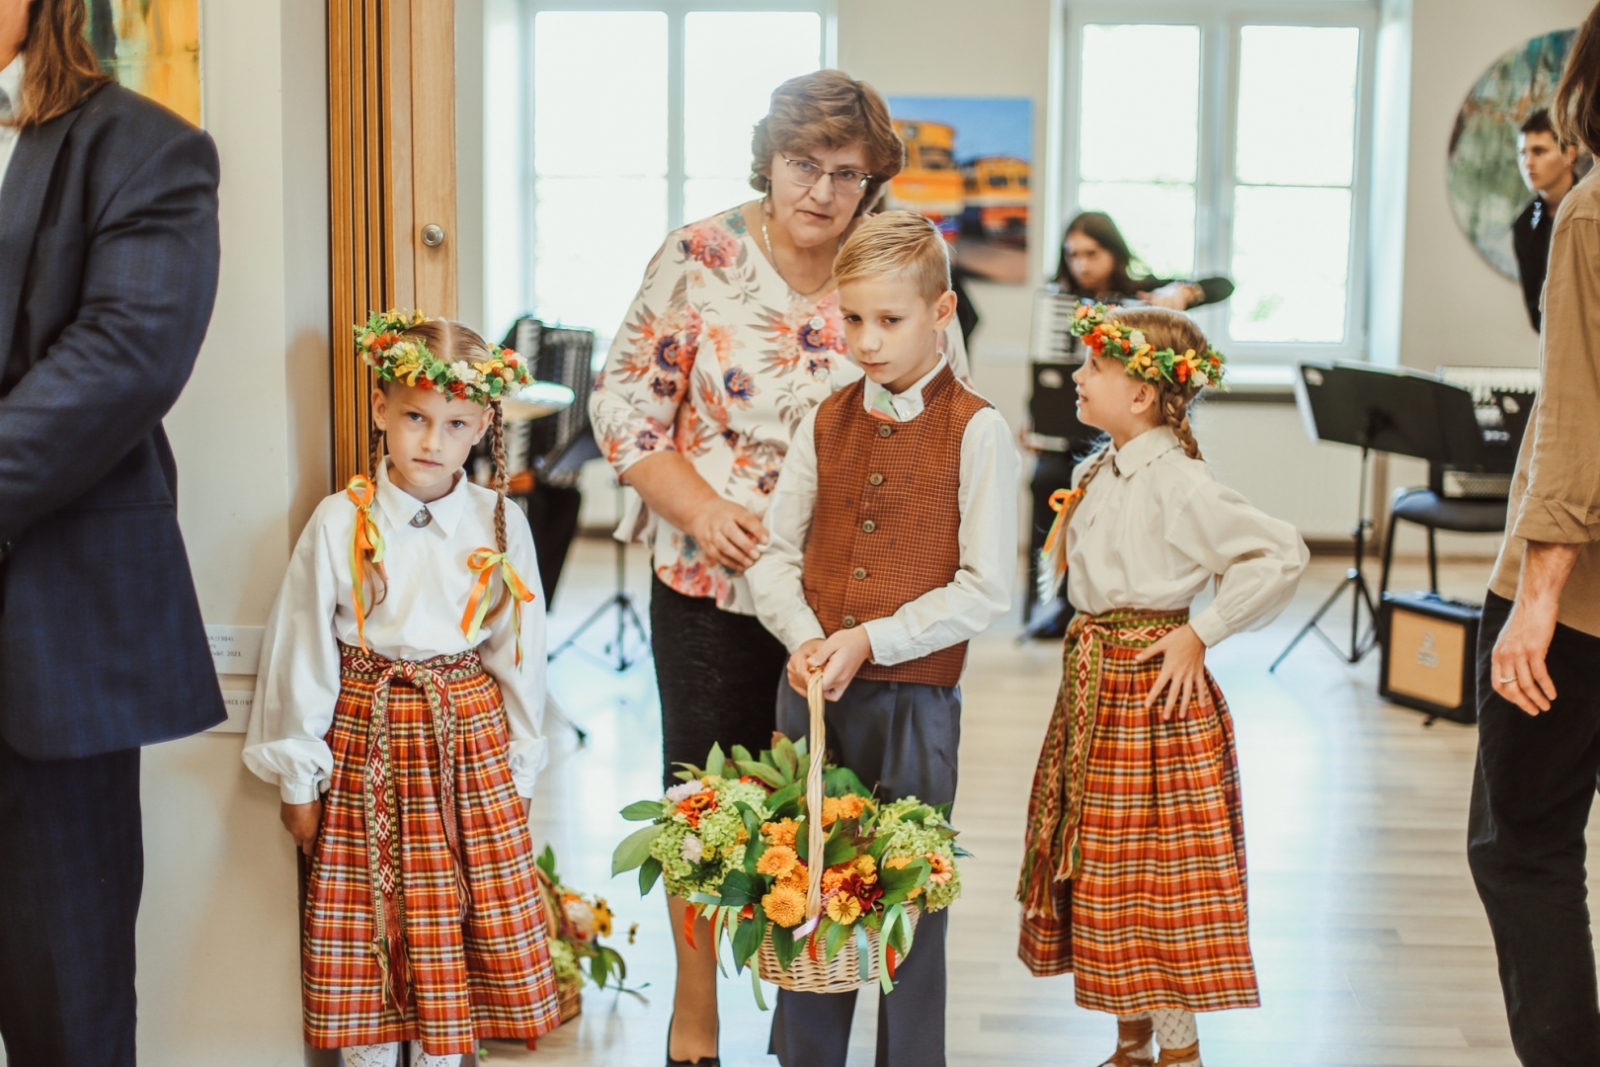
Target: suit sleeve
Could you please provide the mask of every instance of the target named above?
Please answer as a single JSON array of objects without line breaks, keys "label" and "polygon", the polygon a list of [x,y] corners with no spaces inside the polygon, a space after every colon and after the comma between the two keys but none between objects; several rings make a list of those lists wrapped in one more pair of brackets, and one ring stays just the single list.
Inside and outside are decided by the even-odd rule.
[{"label": "suit sleeve", "polygon": [[218,157],[210,137],[190,129],[159,146],[111,196],[89,233],[78,314],[41,358],[0,401],[0,541],[16,536],[42,517],[82,496],[159,424],[186,385],[206,331],[216,294],[220,253],[217,211]]}]

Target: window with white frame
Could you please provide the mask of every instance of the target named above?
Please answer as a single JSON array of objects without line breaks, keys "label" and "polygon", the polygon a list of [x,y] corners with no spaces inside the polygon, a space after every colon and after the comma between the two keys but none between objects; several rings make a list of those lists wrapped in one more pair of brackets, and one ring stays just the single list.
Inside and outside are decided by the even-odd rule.
[{"label": "window with white frame", "polygon": [[1365,353],[1365,210],[1375,4],[1361,0],[1120,0],[1069,5],[1064,188],[1067,220],[1079,210],[1104,210],[1118,223],[1134,253],[1155,276],[1181,278],[1226,275],[1237,284],[1233,297],[1218,307],[1197,309],[1196,317],[1214,343],[1236,360],[1269,362],[1308,358],[1362,358]]},{"label": "window with white frame", "polygon": [[[519,175],[491,174],[486,181],[489,261],[511,268],[487,282],[489,317],[495,322],[529,308],[542,319],[593,327],[605,340],[618,328],[652,254],[670,229],[742,203],[756,195],[749,184],[751,128],[765,115],[772,90],[789,78],[821,68],[825,60],[826,0],[501,0],[489,8],[488,56],[518,57],[520,101],[506,98],[507,80],[487,82],[491,155]],[[522,146],[511,159],[495,151],[509,143]]]}]

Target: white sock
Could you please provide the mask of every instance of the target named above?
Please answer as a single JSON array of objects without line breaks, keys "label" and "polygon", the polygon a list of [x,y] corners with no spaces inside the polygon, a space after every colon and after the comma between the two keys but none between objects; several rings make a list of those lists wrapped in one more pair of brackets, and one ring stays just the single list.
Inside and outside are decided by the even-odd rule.
[{"label": "white sock", "polygon": [[398,1061],[399,1043],[351,1046],[340,1049],[344,1067],[396,1067]]},{"label": "white sock", "polygon": [[[1157,1042],[1162,1050],[1176,1050],[1197,1044],[1198,1040],[1196,1019],[1194,1013],[1179,1009],[1155,1009],[1150,1012],[1154,1025]],[[1200,1067],[1198,1052],[1194,1059],[1184,1062],[1195,1067]]]},{"label": "white sock", "polygon": [[450,1054],[437,1056],[428,1054],[423,1051],[422,1043],[418,1040],[412,1040],[411,1045],[411,1059],[412,1067],[458,1067],[462,1059],[462,1054]]}]

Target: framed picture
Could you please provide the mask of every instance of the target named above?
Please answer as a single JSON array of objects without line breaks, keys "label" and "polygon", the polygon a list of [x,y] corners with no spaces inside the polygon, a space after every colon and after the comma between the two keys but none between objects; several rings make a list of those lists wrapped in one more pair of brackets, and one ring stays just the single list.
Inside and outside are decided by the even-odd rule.
[{"label": "framed picture", "polygon": [[84,0],[88,11],[87,33],[103,69],[114,76],[120,84],[158,102],[198,126],[202,120],[201,99],[199,9],[200,0]]}]

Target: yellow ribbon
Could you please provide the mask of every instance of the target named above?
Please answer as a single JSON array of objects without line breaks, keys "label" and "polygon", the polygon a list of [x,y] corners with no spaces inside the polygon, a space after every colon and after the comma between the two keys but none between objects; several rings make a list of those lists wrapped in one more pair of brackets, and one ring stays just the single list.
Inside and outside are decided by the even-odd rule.
[{"label": "yellow ribbon", "polygon": [[351,549],[351,566],[353,602],[358,631],[358,639],[363,651],[369,651],[364,638],[364,623],[368,608],[365,601],[365,589],[368,560],[373,567],[382,563],[385,550],[384,539],[372,515],[372,507],[376,493],[376,486],[365,475],[355,475],[347,485],[346,494],[355,505],[357,514]]},{"label": "yellow ribbon", "polygon": [[1049,506],[1057,514],[1048,532],[1042,551],[1048,555],[1053,551],[1057,539],[1062,533],[1065,518],[1075,503],[1083,497],[1085,491],[1082,487],[1069,490],[1059,489],[1053,492],[1049,498]]},{"label": "yellow ribbon", "polygon": [[511,601],[516,639],[515,662],[520,668],[521,660],[521,605],[536,598],[534,593],[528,589],[513,567],[507,555],[484,547],[473,551],[468,557],[467,566],[478,575],[468,600],[462,620],[461,627],[469,642],[476,646],[479,632],[488,613],[491,599],[489,591],[497,570]]}]

